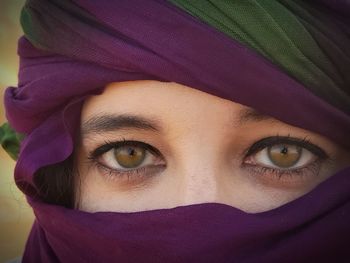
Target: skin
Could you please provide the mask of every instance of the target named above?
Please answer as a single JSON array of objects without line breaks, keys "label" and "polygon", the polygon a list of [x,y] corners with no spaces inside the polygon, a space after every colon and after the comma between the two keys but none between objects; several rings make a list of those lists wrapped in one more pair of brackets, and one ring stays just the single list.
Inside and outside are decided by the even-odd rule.
[{"label": "skin", "polygon": [[[81,139],[76,151],[76,207],[81,210],[92,212],[104,211],[131,212],[173,207],[210,202],[226,204],[237,208],[248,213],[257,213],[277,208],[302,196],[311,191],[322,182],[350,164],[350,152],[321,135],[292,126],[267,116],[261,116],[243,121],[238,121],[243,112],[252,108],[179,84],[146,80],[112,83],[108,84],[101,95],[93,96],[86,100],[82,109],[81,124]],[[270,171],[263,171],[261,167],[268,166],[260,161],[263,154],[244,157],[247,150],[256,142],[266,137],[277,135],[303,139],[307,138],[310,143],[318,145],[330,157],[309,168],[305,168],[302,174],[287,173],[279,175]],[[108,159],[106,153],[93,160],[89,159],[90,153],[107,141],[114,141],[123,139],[145,142],[159,150],[162,156],[156,157],[149,153],[149,164],[158,165],[158,169],[144,174],[140,173],[135,176],[119,176],[110,172],[106,167],[114,155],[110,154]],[[161,132],[128,128],[104,131],[88,130],[87,122],[106,114],[111,115],[129,114],[138,115],[158,121],[162,128]],[[314,154],[308,154],[313,158],[303,168],[318,159]],[[147,165],[142,164],[135,168]],[[114,160],[114,165],[119,163]]]}]

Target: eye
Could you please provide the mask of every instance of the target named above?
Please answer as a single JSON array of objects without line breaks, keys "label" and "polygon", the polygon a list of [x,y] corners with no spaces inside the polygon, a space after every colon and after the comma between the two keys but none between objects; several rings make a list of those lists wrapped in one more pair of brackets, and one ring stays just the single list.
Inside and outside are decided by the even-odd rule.
[{"label": "eye", "polygon": [[244,164],[250,165],[250,167],[254,167],[262,173],[277,173],[280,177],[284,174],[303,174],[304,172],[308,172],[308,169],[314,173],[319,169],[314,169],[315,164],[319,165],[317,161],[327,159],[328,155],[318,146],[309,142],[308,140],[296,138],[275,136],[277,137],[271,137],[265,138],[257,142],[250,148],[245,156]]},{"label": "eye", "polygon": [[114,147],[99,157],[99,161],[106,166],[112,169],[120,169],[122,170],[135,169],[141,165],[145,166],[154,164],[157,160],[156,156],[144,147],[140,146],[134,146],[130,141],[127,145]]},{"label": "eye", "polygon": [[270,167],[274,168],[287,169],[294,169],[302,167],[316,160],[317,156],[304,148],[295,145],[285,144],[279,144],[275,145],[266,147],[262,150],[257,153],[251,158],[250,163],[253,163]]},{"label": "eye", "polygon": [[117,175],[119,176],[126,175],[130,176],[136,174],[142,175],[147,171],[164,168],[165,165],[161,153],[154,147],[146,143],[138,141],[128,141],[124,140],[113,142],[109,142],[99,147],[90,154],[89,157],[92,161],[100,167],[109,172],[109,175]]}]

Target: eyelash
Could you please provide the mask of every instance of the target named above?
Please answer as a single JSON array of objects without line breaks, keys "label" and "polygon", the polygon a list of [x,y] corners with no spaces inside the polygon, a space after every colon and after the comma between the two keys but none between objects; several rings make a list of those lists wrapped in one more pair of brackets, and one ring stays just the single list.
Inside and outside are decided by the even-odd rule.
[{"label": "eyelash", "polygon": [[312,163],[304,167],[298,168],[297,169],[281,170],[268,167],[250,165],[246,165],[246,168],[251,172],[259,175],[263,174],[267,174],[277,178],[280,179],[285,176],[289,176],[291,177],[295,176],[302,177],[307,175],[309,171],[316,171],[312,173],[316,175],[317,175],[319,170],[320,158]]},{"label": "eyelash", "polygon": [[268,174],[279,179],[283,176],[294,176],[303,177],[307,175],[311,170],[313,174],[318,175],[320,164],[330,158],[327,153],[323,150],[317,145],[311,142],[307,137],[302,138],[296,138],[288,136],[280,136],[278,135],[265,138],[256,142],[250,147],[245,151],[245,155],[244,159],[270,146],[282,144],[285,144],[293,146],[298,146],[309,151],[316,156],[316,160],[309,164],[305,166],[293,169],[278,169],[270,167],[254,165],[250,164],[242,164],[242,167],[248,169],[252,173],[259,175],[264,175]]},{"label": "eyelash", "polygon": [[[309,151],[317,157],[317,159],[308,165],[294,169],[278,169],[270,167],[242,163],[242,167],[255,174],[260,175],[269,175],[281,179],[281,177],[286,175],[303,177],[308,174],[309,171],[313,171],[313,174],[318,174],[319,167],[322,161],[329,159],[329,156],[318,146],[310,142],[306,137],[302,139],[288,136],[273,136],[262,139],[256,142],[244,152],[244,160],[249,157],[257,153],[267,147],[280,144],[285,144],[293,146],[298,146]],[[164,169],[167,165],[147,166],[143,166],[138,168],[120,171],[121,170],[112,169],[103,164],[99,161],[99,157],[112,149],[116,149],[123,146],[135,146],[143,148],[148,152],[158,157],[165,159],[159,150],[148,144],[140,141],[122,139],[118,141],[105,141],[104,144],[96,148],[96,149],[89,153],[88,159],[97,167],[102,169],[110,179],[125,177],[129,180],[139,178],[146,177],[147,174],[151,174]]]}]

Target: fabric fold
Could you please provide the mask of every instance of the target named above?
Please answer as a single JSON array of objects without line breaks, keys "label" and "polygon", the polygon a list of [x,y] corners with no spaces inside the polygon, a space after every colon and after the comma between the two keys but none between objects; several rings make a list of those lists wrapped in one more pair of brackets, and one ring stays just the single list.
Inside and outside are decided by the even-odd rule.
[{"label": "fabric fold", "polygon": [[[25,35],[18,40],[20,63],[18,87],[9,87],[5,93],[6,116],[16,132],[25,133],[15,171],[15,179],[18,186],[27,196],[36,216],[36,220],[26,246],[23,262],[202,262],[339,262],[350,257],[348,248],[350,229],[349,167],[343,169],[302,197],[274,210],[256,214],[248,214],[228,205],[209,203],[134,213],[88,213],[42,202],[33,178],[36,171],[45,166],[62,162],[74,153],[74,145],[79,134],[80,112],[85,98],[102,92],[109,82],[137,80],[154,80],[179,83],[228,100],[243,104],[291,125],[317,133],[350,150],[349,69],[349,33],[341,26],[333,31],[335,25],[349,25],[349,20],[334,12],[326,13],[326,5],[316,1],[309,5],[301,1],[196,1],[124,0],[116,1],[72,0],[28,0],[22,12],[22,24]],[[258,15],[261,25],[241,15],[246,13]]]}]

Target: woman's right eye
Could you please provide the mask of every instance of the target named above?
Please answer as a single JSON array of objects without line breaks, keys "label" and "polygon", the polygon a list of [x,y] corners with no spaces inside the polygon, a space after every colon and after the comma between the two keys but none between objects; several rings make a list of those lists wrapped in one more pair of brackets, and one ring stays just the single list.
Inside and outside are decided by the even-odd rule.
[{"label": "woman's right eye", "polygon": [[109,176],[122,176],[126,175],[129,178],[134,175],[140,176],[160,171],[160,169],[164,169],[166,165],[161,153],[154,147],[144,142],[128,140],[122,139],[124,140],[113,142],[109,142],[99,147],[91,153],[89,155],[89,159],[92,160],[95,165],[107,172]]},{"label": "woman's right eye", "polygon": [[157,165],[157,160],[159,163],[159,157],[154,154],[144,147],[140,146],[129,145],[125,145],[115,148],[113,148],[105,153],[101,155],[99,159],[101,163],[111,169],[123,171],[123,170],[136,169],[140,166]]}]

